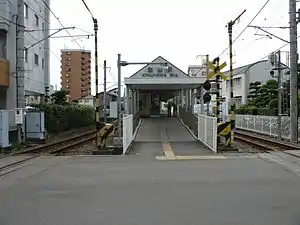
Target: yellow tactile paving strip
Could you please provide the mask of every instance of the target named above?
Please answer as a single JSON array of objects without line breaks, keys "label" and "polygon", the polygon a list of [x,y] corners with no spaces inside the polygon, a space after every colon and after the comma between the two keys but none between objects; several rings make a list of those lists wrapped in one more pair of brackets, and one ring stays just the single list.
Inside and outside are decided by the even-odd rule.
[{"label": "yellow tactile paving strip", "polygon": [[174,155],[173,157],[161,156],[156,156],[156,159],[159,160],[217,160],[228,159],[224,156],[176,156]]},{"label": "yellow tactile paving strip", "polygon": [[167,159],[176,159],[175,156],[174,152],[169,142],[164,143],[161,145],[163,145],[163,149],[164,155]]}]

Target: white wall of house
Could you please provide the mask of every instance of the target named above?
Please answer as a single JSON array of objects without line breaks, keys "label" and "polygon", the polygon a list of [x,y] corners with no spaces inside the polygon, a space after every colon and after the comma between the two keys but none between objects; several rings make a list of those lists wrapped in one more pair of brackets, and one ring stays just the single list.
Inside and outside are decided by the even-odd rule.
[{"label": "white wall of house", "polygon": [[[49,34],[50,23],[49,18],[49,11],[43,1],[39,0],[24,0],[24,24],[26,28],[30,32],[25,32],[24,49],[25,65],[24,63],[25,71],[25,84],[25,94],[28,95],[45,94],[45,85],[50,85],[49,64],[50,55],[49,48],[49,39],[44,40],[40,44],[36,44],[35,46],[31,47],[32,45],[48,36]],[[45,1],[49,6],[49,0]],[[36,30],[32,32],[29,30]]]},{"label": "white wall of house", "polygon": [[[247,104],[248,100],[247,96],[249,95],[249,91],[250,83],[258,81],[263,84],[267,82],[268,80],[273,79],[277,80],[277,77],[272,77],[270,74],[271,69],[271,65],[267,60],[261,61],[251,65],[246,66],[241,68],[237,68],[237,69],[233,71],[233,92],[235,99],[237,105]],[[230,82],[228,77],[227,81],[222,81],[222,96],[226,98],[226,102],[230,95]],[[282,75],[282,80],[287,80],[288,76],[283,74],[287,73],[287,69],[282,70],[283,77]],[[224,73],[229,77],[229,70]]]},{"label": "white wall of house", "polygon": [[93,106],[94,106],[94,97],[92,96],[87,96],[78,100],[78,104],[82,105]]}]

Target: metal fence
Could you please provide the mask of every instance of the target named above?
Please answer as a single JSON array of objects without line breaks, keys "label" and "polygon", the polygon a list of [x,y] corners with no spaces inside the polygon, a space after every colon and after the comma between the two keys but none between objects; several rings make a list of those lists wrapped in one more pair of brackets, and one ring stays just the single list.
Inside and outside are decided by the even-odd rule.
[{"label": "metal fence", "polygon": [[[259,133],[275,137],[279,136],[278,135],[278,122],[277,117],[273,116],[267,116],[245,115],[237,115],[235,116],[236,120],[236,127],[242,129]],[[283,138],[290,139],[290,117],[284,116],[283,116],[281,120],[281,125],[282,123],[281,129]],[[223,121],[227,121],[228,117],[227,115],[223,115]],[[300,124],[300,120],[298,117],[298,124]],[[298,125],[298,132],[300,132],[300,128]]]},{"label": "metal fence", "polygon": [[123,142],[123,154],[125,154],[128,150],[133,140],[133,115],[124,115],[122,121],[123,119],[123,138],[122,136]]},{"label": "metal fence", "polygon": [[198,115],[198,139],[209,148],[213,151],[216,152],[217,152],[217,118],[199,114]]}]

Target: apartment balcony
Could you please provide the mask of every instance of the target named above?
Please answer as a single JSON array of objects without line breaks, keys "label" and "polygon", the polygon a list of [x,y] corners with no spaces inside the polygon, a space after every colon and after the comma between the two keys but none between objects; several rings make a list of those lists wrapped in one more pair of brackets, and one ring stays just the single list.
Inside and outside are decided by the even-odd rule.
[{"label": "apartment balcony", "polygon": [[3,87],[8,88],[9,86],[9,62],[10,61],[6,60],[1,59],[0,62],[0,87]]}]

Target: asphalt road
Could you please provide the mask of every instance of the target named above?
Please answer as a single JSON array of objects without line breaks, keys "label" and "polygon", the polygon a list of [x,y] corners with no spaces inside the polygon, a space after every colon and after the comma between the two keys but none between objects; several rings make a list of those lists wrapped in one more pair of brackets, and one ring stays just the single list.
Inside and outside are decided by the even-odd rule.
[{"label": "asphalt road", "polygon": [[293,225],[300,224],[300,179],[296,169],[300,167],[299,158],[292,157],[286,158],[277,155],[270,157],[266,155],[261,159],[192,160],[172,161],[157,161],[146,157],[132,156],[61,157],[45,157],[34,160],[18,170],[1,178],[0,183],[0,225],[61,225],[100,225],[197,225],[201,224],[244,225],[252,224],[267,225],[286,224]]}]

